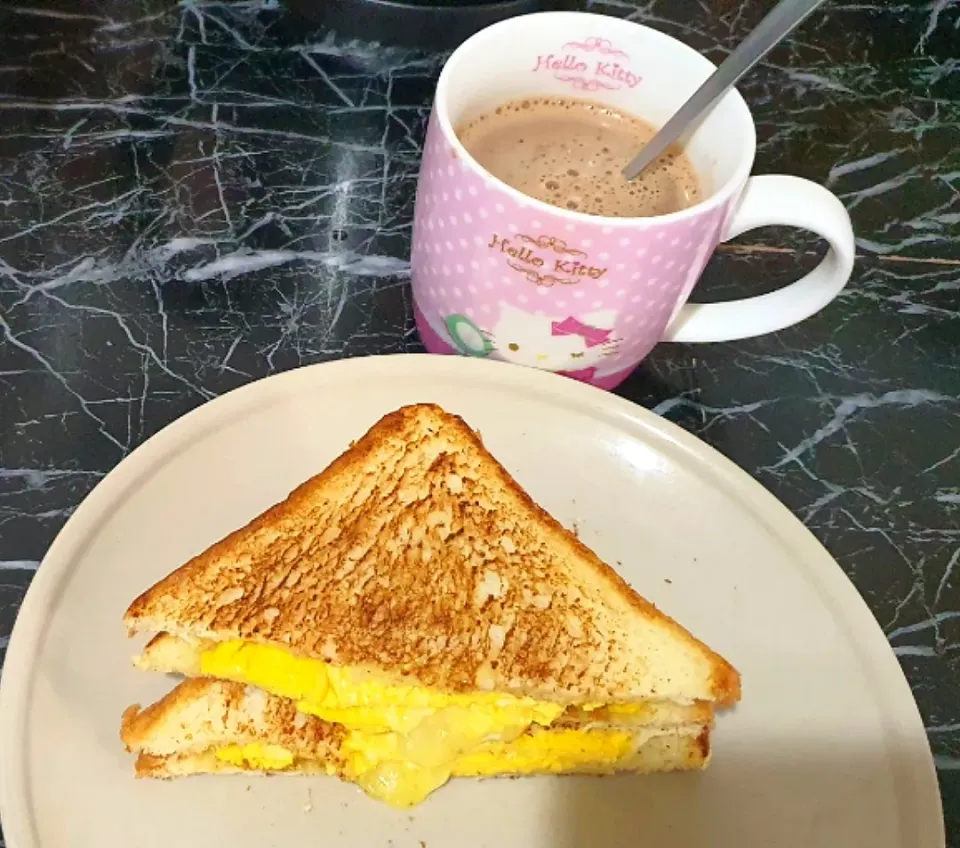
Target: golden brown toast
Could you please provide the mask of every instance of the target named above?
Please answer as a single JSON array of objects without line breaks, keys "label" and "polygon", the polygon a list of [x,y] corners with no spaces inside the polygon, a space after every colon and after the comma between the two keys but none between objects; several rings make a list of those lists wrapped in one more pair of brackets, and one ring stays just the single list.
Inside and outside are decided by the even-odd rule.
[{"label": "golden brown toast", "polygon": [[406,407],[387,415],[325,470],[298,487],[288,498],[188,562],[135,600],[124,617],[129,630],[163,632],[194,640],[243,640],[280,645],[299,655],[342,665],[364,667],[420,685],[450,691],[493,690],[566,703],[634,701],[652,699],[729,704],[740,698],[740,677],[732,666],[640,596],[574,536],[537,505],[486,450],[479,437],[461,419],[431,404]]},{"label": "golden brown toast", "polygon": [[[344,774],[344,762],[339,748],[346,734],[342,727],[297,712],[293,702],[239,684],[206,678],[195,678],[182,683],[156,703],[142,711],[132,706],[125,714],[120,736],[128,750],[139,753],[135,768],[138,776],[164,778],[200,773],[228,773],[262,770],[294,774]],[[635,733],[635,742],[628,756],[615,762],[592,761],[563,772],[601,774],[625,771],[645,772],[704,768],[710,756],[709,726],[692,723],[667,727],[627,728],[628,732]],[[245,745],[255,743],[286,748],[294,755],[291,765],[281,768],[249,769],[217,758],[215,751],[229,745]],[[505,758],[499,775],[544,773],[554,771],[542,765],[525,769],[523,760]],[[527,734],[563,733],[562,729],[531,728]]]}]

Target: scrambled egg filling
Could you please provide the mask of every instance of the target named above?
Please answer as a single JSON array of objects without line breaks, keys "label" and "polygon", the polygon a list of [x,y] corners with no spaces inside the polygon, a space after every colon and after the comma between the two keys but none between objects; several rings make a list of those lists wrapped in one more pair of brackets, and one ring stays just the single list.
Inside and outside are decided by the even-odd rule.
[{"label": "scrambled egg filling", "polygon": [[570,772],[586,766],[612,765],[631,755],[634,744],[634,734],[619,730],[592,731],[588,732],[572,728],[521,736],[508,745],[486,743],[457,760],[452,775],[464,777],[490,776],[508,771],[513,774],[525,774],[546,772],[553,773]]},{"label": "scrambled egg filling", "polygon": [[[451,767],[444,765],[427,767],[397,758],[391,740],[374,735],[351,734],[353,749],[348,755],[348,762],[359,771],[345,775],[359,784],[369,795],[397,807],[408,807],[418,803],[452,776],[467,777],[492,776],[505,773],[520,774],[569,772],[585,766],[595,769],[604,765],[612,766],[630,754],[633,746],[633,734],[615,730],[586,732],[573,729],[565,729],[519,737],[511,742],[486,742],[455,760]],[[243,768],[265,771],[283,771],[294,765],[294,753],[280,746],[253,743],[245,745],[229,745],[215,751],[216,758]]]},{"label": "scrambled egg filling", "polygon": [[218,759],[242,768],[267,771],[278,770],[283,770],[290,767],[294,761],[294,756],[292,752],[282,746],[259,743],[251,743],[244,745],[230,745],[216,750],[215,754]]},{"label": "scrambled egg filling", "polygon": [[[533,725],[548,726],[565,711],[562,705],[504,694],[481,692],[462,694],[386,682],[357,668],[335,666],[316,660],[298,657],[280,648],[236,640],[220,643],[202,652],[200,662],[202,674],[256,686],[274,694],[295,700],[300,711],[343,726],[349,731],[341,747],[346,777],[359,785],[371,796],[398,807],[414,806],[454,775],[491,775],[506,769],[519,772],[564,771],[585,763],[614,762],[629,753],[631,734],[620,732],[586,732],[573,730],[522,736]],[[240,767],[279,771],[292,765],[293,755],[279,747],[256,744],[219,749],[215,756]]]}]

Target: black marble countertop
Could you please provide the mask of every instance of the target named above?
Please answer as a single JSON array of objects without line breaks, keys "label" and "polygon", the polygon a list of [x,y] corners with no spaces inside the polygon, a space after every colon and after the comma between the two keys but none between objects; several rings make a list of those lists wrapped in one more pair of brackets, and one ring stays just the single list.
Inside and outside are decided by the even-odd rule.
[{"label": "black marble countertop", "polygon": [[[6,5],[0,13],[0,657],[17,608],[46,548],[82,497],[135,446],[203,401],[269,373],[337,357],[420,350],[411,315],[408,256],[416,174],[433,87],[443,56],[352,41],[306,24],[273,2],[55,1]],[[837,558],[878,617],[914,689],[936,754],[951,845],[960,845],[960,243],[960,7],[956,0],[876,4],[835,2],[776,50],[741,88],[756,117],[760,144],[755,172],[787,171],[825,183],[846,202],[858,236],[859,256],[853,281],[839,300],[806,323],[778,334],[733,344],[661,347],[618,391],[701,436],[752,474],[790,507]],[[719,61],[772,4],[755,0],[608,0],[588,7],[662,28]],[[792,232],[767,231],[721,249],[707,270],[700,292],[714,300],[780,286],[816,259],[818,245]]]}]

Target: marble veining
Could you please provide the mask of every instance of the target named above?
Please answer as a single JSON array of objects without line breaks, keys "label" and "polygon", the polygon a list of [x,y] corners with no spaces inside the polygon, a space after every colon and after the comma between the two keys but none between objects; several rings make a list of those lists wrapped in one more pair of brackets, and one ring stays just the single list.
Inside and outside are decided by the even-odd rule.
[{"label": "marble veining", "polygon": [[[16,610],[45,550],[78,503],[117,462],[150,435],[202,402],[265,374],[336,357],[421,350],[412,322],[408,257],[415,182],[433,86],[444,56],[348,39],[297,19],[278,2],[55,1],[5,5],[0,15],[0,658],[6,647]],[[860,253],[854,279],[838,301],[806,323],[771,336],[732,344],[661,347],[618,391],[704,438],[752,474],[789,506],[836,557],[873,609],[912,684],[936,755],[951,845],[960,845],[960,234],[960,2],[832,3],[772,54],[741,88],[756,116],[759,140],[756,172],[791,172],[822,182],[842,197],[853,217]],[[715,301],[776,288],[816,261],[820,246],[805,233],[763,229],[722,248],[707,269],[698,297]],[[579,7],[653,24],[718,60],[758,21],[770,4],[724,0],[595,0]]]}]

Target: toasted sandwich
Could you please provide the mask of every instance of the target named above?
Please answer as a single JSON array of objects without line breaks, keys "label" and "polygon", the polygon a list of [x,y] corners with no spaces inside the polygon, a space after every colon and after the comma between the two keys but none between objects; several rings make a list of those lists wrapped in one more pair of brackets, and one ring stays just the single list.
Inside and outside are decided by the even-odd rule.
[{"label": "toasted sandwich", "polygon": [[130,708],[123,719],[122,741],[138,755],[137,774],[156,776],[233,770],[330,773],[355,782],[371,795],[400,807],[417,803],[452,776],[666,770],[706,766],[714,711],[740,698],[740,677],[731,665],[633,591],[612,569],[531,500],[462,420],[433,405],[416,405],[388,414],[327,468],[281,502],[170,574],[134,601],[123,618],[130,631],[156,634],[136,662],[144,670],[179,673],[192,678],[148,709]]}]

